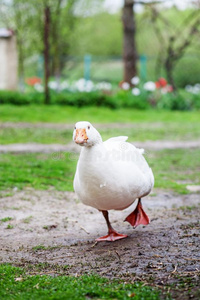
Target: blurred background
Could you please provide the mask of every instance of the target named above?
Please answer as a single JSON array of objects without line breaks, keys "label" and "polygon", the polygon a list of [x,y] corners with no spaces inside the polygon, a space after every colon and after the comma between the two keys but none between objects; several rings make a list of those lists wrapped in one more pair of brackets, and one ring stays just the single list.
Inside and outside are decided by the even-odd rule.
[{"label": "blurred background", "polygon": [[[157,1],[109,0],[56,0],[33,0],[0,0],[0,90],[13,90],[28,94],[25,101],[22,96],[16,96],[15,103],[23,104],[30,102],[60,103],[64,104],[75,105],[77,100],[70,95],[78,92],[97,93],[98,103],[112,107],[124,105],[139,108],[149,106],[157,106],[158,100],[166,98],[158,104],[163,108],[167,106],[177,109],[199,108],[199,104],[195,96],[200,93],[200,1],[163,0]],[[14,102],[9,93],[5,94],[0,91],[0,103]],[[180,105],[174,104],[174,96],[179,91]],[[98,104],[92,98],[86,102],[82,101],[82,105],[89,104]],[[142,104],[134,104],[144,98],[149,100],[147,104],[145,99]],[[127,105],[121,103],[122,96]],[[39,94],[37,100],[33,93]],[[122,95],[122,90],[129,91]],[[117,99],[109,99],[114,95]],[[184,98],[188,99],[186,104]],[[166,100],[167,96],[171,100]],[[169,106],[165,102],[170,102]]]}]

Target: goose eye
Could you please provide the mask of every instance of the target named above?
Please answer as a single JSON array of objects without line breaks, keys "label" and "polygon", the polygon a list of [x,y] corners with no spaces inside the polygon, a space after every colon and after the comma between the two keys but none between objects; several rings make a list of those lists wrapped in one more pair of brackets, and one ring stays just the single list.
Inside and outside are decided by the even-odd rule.
[{"label": "goose eye", "polygon": [[76,126],[74,128],[76,131]]},{"label": "goose eye", "polygon": [[90,126],[88,126],[88,129],[90,129]]}]

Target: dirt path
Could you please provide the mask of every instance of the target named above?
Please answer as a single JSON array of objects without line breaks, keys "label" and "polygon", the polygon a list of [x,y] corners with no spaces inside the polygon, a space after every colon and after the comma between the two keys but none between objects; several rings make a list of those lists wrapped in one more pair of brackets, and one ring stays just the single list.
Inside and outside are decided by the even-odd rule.
[{"label": "dirt path", "polygon": [[[74,126],[74,124],[66,123],[57,123],[39,122],[35,123],[23,122],[5,122],[1,123],[0,121],[0,128],[40,128],[57,129],[59,130],[64,129],[73,130]],[[142,122],[136,123],[138,122],[130,123],[122,123],[118,122],[116,123],[94,123],[95,128],[100,129],[104,129],[127,128],[136,128],[134,127],[138,126],[141,128],[146,128],[148,125],[148,128],[158,128],[163,127],[163,123],[159,122],[146,122],[140,123]]]},{"label": "dirt path", "polygon": [[10,221],[0,223],[0,263],[7,262],[22,266],[42,263],[46,263],[45,274],[49,266],[52,273],[56,272],[55,266],[64,267],[65,274],[82,274],[86,272],[95,272],[108,277],[122,277],[128,280],[143,279],[152,281],[156,284],[161,285],[178,281],[177,277],[186,275],[196,281],[200,268],[200,251],[199,234],[200,224],[199,220],[200,208],[200,199],[199,194],[192,194],[179,196],[160,191],[145,198],[143,204],[151,220],[148,226],[140,226],[133,230],[128,223],[123,223],[124,218],[133,210],[133,206],[121,212],[113,211],[110,214],[113,226],[122,233],[128,234],[128,238],[112,243],[107,242],[95,243],[95,238],[105,234],[107,230],[104,219],[98,211],[77,201],[74,193],[53,191],[42,191],[26,190],[15,193],[11,196],[0,198],[0,219],[11,217]]},{"label": "dirt path", "polygon": [[[0,145],[0,153],[8,153],[6,152],[15,153],[41,153],[66,152],[73,152],[77,153],[80,151],[80,147],[79,147],[72,142],[66,145],[58,144],[48,144],[30,143],[20,144],[22,143],[5,145]],[[136,147],[140,148],[144,148],[146,150],[152,150],[157,151],[167,149],[184,149],[199,148],[200,146],[200,140],[190,141],[161,141],[157,140],[159,141],[153,141],[137,142],[137,141],[133,143]]]}]

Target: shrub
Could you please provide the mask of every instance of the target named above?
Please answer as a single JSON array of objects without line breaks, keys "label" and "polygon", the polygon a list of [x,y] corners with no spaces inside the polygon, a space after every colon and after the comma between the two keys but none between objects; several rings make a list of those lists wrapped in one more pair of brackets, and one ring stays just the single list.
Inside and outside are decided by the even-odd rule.
[{"label": "shrub", "polygon": [[34,92],[26,94],[14,91],[0,91],[0,104],[11,104],[20,105],[35,104],[39,104],[43,102],[43,95],[40,94],[36,92]]},{"label": "shrub", "polygon": [[[112,94],[107,94],[99,91],[85,92],[72,92],[66,91],[58,94],[51,90],[51,104],[65,105],[81,107],[86,106],[104,106],[109,107],[113,109],[122,108],[132,108],[144,110],[152,107],[160,109],[175,110],[187,110],[200,109],[200,95],[190,93],[184,90],[180,90],[176,93],[169,93],[163,94],[159,91],[151,92],[143,90],[141,91],[140,95],[133,95],[131,91],[120,90]],[[24,94],[19,92],[9,91],[0,91],[0,104],[28,105],[31,104],[42,104],[44,101],[44,97],[42,93],[36,92],[31,92]]]}]

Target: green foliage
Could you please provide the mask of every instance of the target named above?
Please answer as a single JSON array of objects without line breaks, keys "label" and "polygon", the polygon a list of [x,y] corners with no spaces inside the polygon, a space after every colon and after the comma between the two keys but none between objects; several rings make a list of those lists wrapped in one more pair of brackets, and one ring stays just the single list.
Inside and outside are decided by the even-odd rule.
[{"label": "green foliage", "polygon": [[180,94],[168,94],[170,93],[163,95],[159,101],[157,103],[157,107],[161,109],[176,110],[190,110],[193,108],[193,104],[191,100],[191,97],[190,99],[186,97],[185,97],[179,93]]},{"label": "green foliage", "polygon": [[159,291],[150,287],[137,282],[133,284],[122,282],[118,280],[111,280],[95,275],[84,275],[79,277],[65,276],[59,276],[55,277],[44,275],[38,275],[28,276],[23,269],[10,266],[11,265],[0,265],[0,298],[8,300],[14,299],[19,300],[53,299],[51,300],[60,299],[78,300],[95,299],[117,299],[128,300],[132,296],[136,300],[144,299],[155,300],[160,300]]},{"label": "green foliage", "polygon": [[47,4],[50,9],[51,18],[50,35],[50,52],[52,56],[53,64],[52,68],[54,69],[58,66],[60,58],[63,54],[67,55],[69,51],[69,43],[71,40],[72,29],[74,26],[77,18],[74,13],[75,7],[78,1],[76,0],[61,1],[47,0],[36,0],[32,1],[20,0],[13,0],[12,2],[8,1],[1,1],[0,14],[1,26],[8,27],[8,24],[17,34],[16,34],[19,58],[19,67],[20,75],[23,70],[27,73],[23,66],[25,58],[29,58],[35,54],[42,54],[44,46],[43,47],[44,19],[44,9]]},{"label": "green foliage", "polygon": [[[117,59],[113,64],[106,67],[106,57],[103,62],[102,56],[117,55],[122,57],[122,24],[120,14],[110,15],[106,13],[99,12],[98,14],[91,14],[88,18],[80,17],[77,22],[73,34],[73,42],[70,46],[70,53],[73,55],[84,55],[89,52],[92,55],[101,56],[102,61],[99,65],[95,57],[92,65],[92,69],[91,73],[92,79],[97,78],[101,79],[108,78],[115,81],[123,76],[122,68],[119,68]],[[166,72],[164,68],[164,58],[165,60],[168,47],[168,42],[170,38],[175,36],[174,44],[176,49],[184,42],[192,25],[183,20],[194,22],[195,18],[193,13],[193,18],[189,17],[192,12],[195,12],[194,9],[178,10],[174,7],[169,9],[163,9],[159,10],[160,20],[165,19],[166,22],[157,21],[158,26],[163,36],[162,43],[160,42],[156,33],[155,27],[152,21],[151,11],[148,6],[144,6],[144,12],[136,14],[136,40],[137,50],[139,55],[143,54],[147,56],[147,70],[146,79],[151,80],[156,80],[161,76],[166,77]],[[179,60],[175,67],[174,74],[175,82],[178,87],[183,87],[188,84],[193,84],[200,82],[199,67],[199,49],[197,34],[192,43],[188,48],[183,58]],[[162,61],[157,64],[157,57],[160,50],[161,52]],[[106,77],[106,72],[110,73],[113,69],[117,71],[112,76]],[[102,65],[105,65],[106,71],[103,76]],[[138,70],[141,68],[138,65]]]},{"label": "green foliage", "polygon": [[157,103],[157,107],[160,109],[177,110],[185,111],[188,110],[199,109],[200,107],[200,96],[197,94],[192,94],[187,92],[183,90],[179,90],[176,94],[172,93],[164,94],[160,99]]},{"label": "green foliage", "polygon": [[143,92],[141,96],[136,96],[132,95],[132,93],[128,91],[120,90],[119,92],[115,94],[111,97],[114,106],[115,103],[117,109],[118,108],[124,107],[127,108],[132,108],[144,110],[150,108],[150,104],[148,101],[147,93]]},{"label": "green foliage", "polygon": [[[121,17],[121,13],[110,14],[103,9],[102,1],[82,1],[78,0],[58,1],[49,0],[48,2],[51,12],[50,41],[51,69],[50,67],[51,74],[55,75],[61,65],[61,75],[68,78],[73,74],[73,79],[83,75],[83,67],[79,65],[76,69],[76,63],[67,56],[72,55],[78,59],[88,53],[92,55],[101,56],[101,64],[95,63],[91,65],[91,74],[92,78],[106,79],[109,78],[115,82],[122,80],[122,66],[119,67],[118,62],[107,65],[107,61],[102,58],[106,56],[122,56],[122,42],[123,34]],[[44,8],[47,2],[38,0],[14,0],[12,1],[1,1],[0,16],[1,27],[10,27],[17,32],[17,39],[19,58],[19,73],[23,76],[27,77],[36,75],[43,76],[43,61],[35,63],[35,55],[43,55],[43,34],[44,24],[43,20]],[[169,37],[175,36],[175,43],[177,49],[187,37],[190,25],[184,26],[184,19],[193,19],[188,17],[194,9],[178,10],[174,8],[160,10],[159,15],[166,20],[165,24],[159,20],[158,25],[163,35],[163,40],[167,43],[160,43],[156,35],[149,8],[145,5],[144,12],[136,14],[136,42],[139,55],[145,54],[148,58],[147,63],[147,80],[155,80],[160,76],[166,76],[163,65],[156,72],[156,59],[160,48],[162,51],[162,61],[166,54]],[[175,82],[179,87],[183,87],[187,84],[193,84],[200,81],[199,69],[198,38],[194,38],[192,45],[188,47],[186,54],[178,63],[174,70]],[[109,74],[106,78],[106,73]]]},{"label": "green foliage", "polygon": [[78,92],[74,93],[66,92],[55,95],[57,94],[52,94],[52,103],[55,104],[67,105],[80,107],[93,105],[96,106],[105,106],[113,108],[116,108],[116,104],[106,95],[102,93],[98,92],[89,92],[91,93],[83,92]]},{"label": "green foliage", "polygon": [[92,14],[88,17],[80,17],[76,24],[73,34],[73,42],[70,46],[70,51],[72,55],[84,55],[87,53],[100,56],[105,55],[122,55],[122,29],[121,18],[120,14],[110,14],[106,12],[102,12],[94,15]]},{"label": "green foliage", "polygon": [[22,105],[33,104],[38,104],[43,103],[43,94],[42,94],[35,92],[30,93],[26,94],[14,91],[9,91],[1,90],[0,93],[0,104],[9,104]]},{"label": "green foliage", "polygon": [[[149,93],[143,90],[139,96],[135,96],[129,91],[120,90],[110,95],[98,91],[88,92],[63,92],[58,94],[54,92],[51,92],[51,104],[56,105],[64,105],[80,107],[91,106],[96,106],[98,107],[103,106],[115,109],[122,108],[131,108],[145,110],[151,108],[151,107],[160,109],[175,110],[191,110],[200,108],[200,99],[199,95],[192,94],[187,92],[183,90],[180,90],[176,93],[172,93],[162,94],[156,91],[155,93]],[[3,104],[28,105],[29,104],[43,104],[43,94],[35,92],[31,92],[24,94],[18,92],[8,91],[0,91],[0,103]]]},{"label": "green foliage", "polygon": [[193,85],[197,83],[200,83],[200,74],[199,69],[200,71],[200,65],[199,54],[198,49],[195,54],[195,50],[190,50],[177,64],[175,68],[174,75],[175,82],[178,87],[184,87],[189,84]]}]

